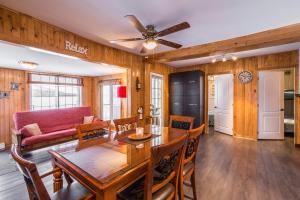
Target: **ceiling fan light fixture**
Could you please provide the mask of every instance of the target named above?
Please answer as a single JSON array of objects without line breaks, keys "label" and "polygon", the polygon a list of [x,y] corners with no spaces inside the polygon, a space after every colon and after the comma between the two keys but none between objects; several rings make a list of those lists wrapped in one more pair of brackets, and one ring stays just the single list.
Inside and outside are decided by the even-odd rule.
[{"label": "ceiling fan light fixture", "polygon": [[143,45],[146,49],[151,50],[157,47],[157,42],[155,40],[151,39],[148,39],[150,40],[145,40],[147,41],[143,42]]}]

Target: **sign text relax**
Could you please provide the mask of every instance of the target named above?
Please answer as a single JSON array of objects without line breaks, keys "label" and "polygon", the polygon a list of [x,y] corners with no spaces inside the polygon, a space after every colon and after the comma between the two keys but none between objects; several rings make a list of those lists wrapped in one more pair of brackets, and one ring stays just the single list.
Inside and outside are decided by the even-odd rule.
[{"label": "sign text relax", "polygon": [[82,47],[77,44],[78,43],[73,44],[69,41],[65,41],[65,49],[68,50],[73,51],[78,53],[87,55],[88,48]]}]

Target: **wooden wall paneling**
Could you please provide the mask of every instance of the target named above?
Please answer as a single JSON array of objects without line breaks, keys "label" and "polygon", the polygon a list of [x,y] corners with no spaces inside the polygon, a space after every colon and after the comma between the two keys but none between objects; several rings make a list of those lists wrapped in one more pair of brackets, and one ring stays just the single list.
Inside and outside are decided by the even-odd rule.
[{"label": "wooden wall paneling", "polygon": [[[295,97],[294,108],[295,122],[295,126],[294,128],[295,132],[295,136],[294,140],[296,145],[299,146],[300,146],[300,97]],[[299,81],[299,79],[300,73],[298,65],[296,68],[295,66],[295,86],[294,86],[296,94],[299,90],[300,79]],[[295,57],[299,58],[298,59],[298,63],[300,58],[299,55],[299,51],[296,52]]]},{"label": "wooden wall paneling", "polygon": [[[3,68],[0,68],[0,91],[6,91],[10,92],[10,94],[9,98],[0,99],[0,142],[3,142],[9,145],[11,141],[10,130],[13,125],[12,114],[17,111],[22,111],[26,109],[25,92],[27,85],[27,83],[25,77],[25,71],[7,69]],[[20,87],[18,91],[11,91],[10,86],[11,82],[20,83]]]},{"label": "wooden wall paneling", "polygon": [[84,106],[88,106],[93,107],[93,99],[92,101],[94,89],[93,86],[93,78],[91,77],[83,77],[83,81],[82,96],[82,105]]}]

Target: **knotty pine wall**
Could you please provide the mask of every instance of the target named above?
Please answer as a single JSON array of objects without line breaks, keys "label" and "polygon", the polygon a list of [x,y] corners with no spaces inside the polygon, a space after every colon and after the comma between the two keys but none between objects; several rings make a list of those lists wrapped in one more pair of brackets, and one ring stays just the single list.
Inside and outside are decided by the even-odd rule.
[{"label": "knotty pine wall", "polygon": [[[297,91],[298,85],[298,64],[299,60],[298,51],[293,51],[289,52],[275,54],[240,59],[234,62],[234,61],[221,62],[197,65],[179,68],[175,68],[177,72],[195,70],[201,70],[205,72],[206,76],[205,80],[206,82],[206,91],[208,91],[207,88],[208,83],[207,78],[208,75],[213,75],[230,73],[234,74],[234,136],[253,140],[257,140],[258,124],[258,71],[263,70],[281,69],[290,68],[296,68],[295,92]],[[296,133],[295,140],[295,144],[300,144],[300,118],[299,114],[300,98],[295,98],[295,129]],[[253,82],[246,84],[241,84],[238,79],[237,75],[243,70],[250,70],[253,74]],[[205,121],[207,125],[208,106],[207,101],[208,97],[206,92],[205,111]]]}]

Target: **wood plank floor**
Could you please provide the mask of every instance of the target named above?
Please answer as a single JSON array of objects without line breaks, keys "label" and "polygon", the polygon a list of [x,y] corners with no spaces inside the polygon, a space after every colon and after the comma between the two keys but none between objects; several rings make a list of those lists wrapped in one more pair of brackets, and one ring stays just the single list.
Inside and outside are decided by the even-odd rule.
[{"label": "wood plank floor", "polygon": [[[200,143],[196,169],[196,178],[198,199],[213,200],[257,200],[300,200],[300,148],[294,148],[292,138],[288,138],[284,141],[262,141],[256,142],[234,138],[223,134],[213,132],[202,137]],[[11,199],[22,200],[28,199],[25,185],[23,179],[10,158],[8,152],[0,152],[0,199],[10,200]],[[36,152],[31,158],[38,163],[39,170],[42,172],[51,167],[47,150]],[[45,183],[50,193],[52,189],[52,178],[50,177],[45,179]],[[185,187],[186,194],[191,196],[190,188]]]}]

